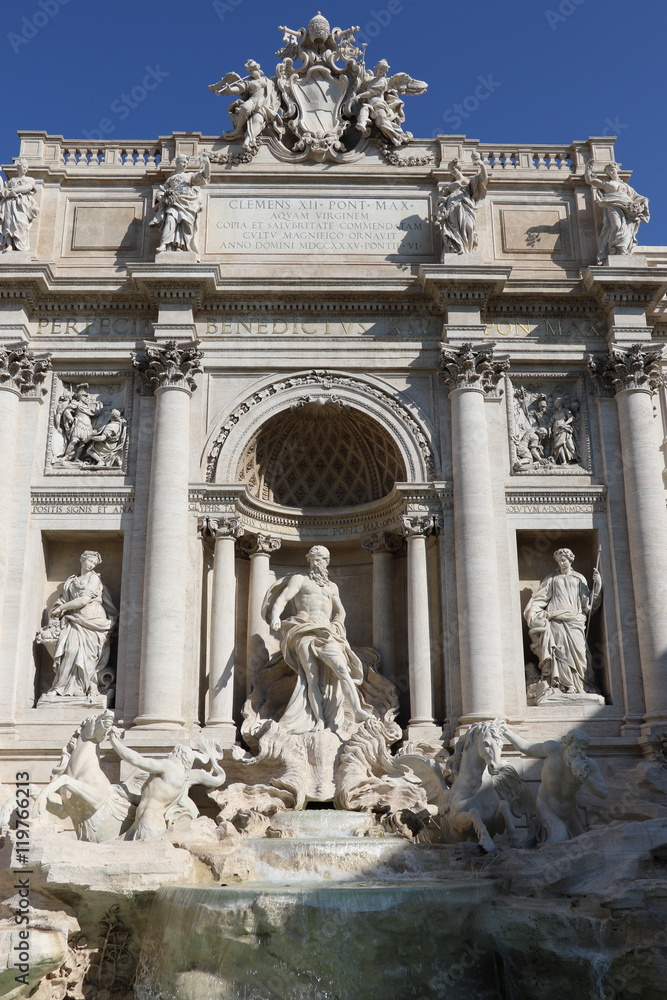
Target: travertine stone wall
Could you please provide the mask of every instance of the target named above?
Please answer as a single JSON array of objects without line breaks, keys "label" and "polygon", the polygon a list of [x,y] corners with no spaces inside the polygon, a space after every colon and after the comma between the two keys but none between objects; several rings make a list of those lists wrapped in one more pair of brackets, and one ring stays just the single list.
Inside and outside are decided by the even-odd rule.
[{"label": "travertine stone wall", "polygon": [[[278,646],[261,623],[261,590],[297,566],[315,541],[329,546],[353,646],[384,646],[387,671],[400,688],[402,722],[410,739],[450,738],[473,719],[504,715],[531,737],[557,736],[579,722],[587,726],[598,754],[633,756],[667,720],[664,555],[667,550],[664,492],[665,395],[651,384],[616,386],[589,373],[587,360],[616,348],[660,349],[667,330],[667,254],[647,246],[604,267],[595,264],[602,218],[584,174],[587,162],[612,163],[613,139],[595,138],[565,147],[493,147],[458,137],[411,141],[399,155],[415,157],[414,165],[389,164],[375,143],[340,164],[283,164],[264,140],[252,161],[229,166],[214,162],[222,141],[191,132],[125,147],[108,141],[88,147],[36,132],[23,132],[20,151],[34,180],[40,213],[30,232],[31,252],[0,255],[0,347],[25,346],[52,365],[37,386],[0,385],[0,441],[4,457],[0,510],[8,527],[0,544],[0,779],[13,775],[13,759],[33,759],[35,781],[47,778],[58,750],[89,709],[83,704],[34,705],[49,676],[49,656],[32,641],[48,606],[84,548],[101,551],[101,574],[120,610],[112,657],[117,670],[115,709],[131,744],[161,752],[197,722],[231,745],[250,677]],[[259,470],[253,445],[262,430],[297,409],[321,431],[322,454],[337,458],[327,442],[347,440],[346,463],[357,461],[353,441],[325,429],[342,406],[379,449],[387,439],[391,454],[372,466],[404,470],[393,488],[368,491],[373,501],[341,507],[327,501],[304,510],[265,499],[249,480]],[[571,548],[589,584],[599,548],[604,600],[591,625],[590,639],[605,701],[528,705],[525,664],[530,653],[522,610],[561,545]],[[149,225],[154,195],[178,155],[213,157],[199,228],[199,253],[156,252],[158,234]],[[470,176],[479,153],[489,173],[488,195],[477,207],[478,252],[441,262],[440,234],[433,222],[438,185],[456,156]],[[114,407],[123,415],[112,458],[63,460],[62,400],[82,385],[108,427]],[[530,457],[528,415],[537,412],[541,394],[551,421],[559,398],[575,401],[577,454],[540,465]],[[476,362],[494,342],[493,364],[505,360],[492,383],[453,381],[446,362],[469,342]],[[164,360],[173,340],[181,352],[198,341],[201,357],[191,375],[185,359]],[[139,369],[160,351],[162,380],[150,385]],[[308,462],[296,458],[289,475],[309,477]],[[307,495],[317,498],[316,476]]]}]

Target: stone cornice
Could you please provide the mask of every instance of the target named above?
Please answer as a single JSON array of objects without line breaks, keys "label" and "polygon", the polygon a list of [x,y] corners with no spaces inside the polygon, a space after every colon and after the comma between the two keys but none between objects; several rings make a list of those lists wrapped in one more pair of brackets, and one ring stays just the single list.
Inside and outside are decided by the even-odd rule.
[{"label": "stone cornice", "polygon": [[48,488],[32,488],[31,493],[32,514],[53,514],[96,515],[132,513],[134,506],[134,491],[132,487],[115,487],[109,490],[102,488],[74,488],[70,489]]},{"label": "stone cornice", "polygon": [[448,303],[454,302],[476,304],[482,307],[491,295],[497,295],[501,293],[510,277],[512,268],[508,266],[460,263],[462,264],[437,264],[421,265],[419,269],[419,280],[425,292],[432,297],[441,311],[446,313]]},{"label": "stone cornice", "polygon": [[[269,535],[283,540],[298,539],[314,542],[347,538],[361,538],[373,533],[396,532],[401,523],[399,518],[410,508],[399,489],[395,489],[389,496],[379,501],[354,507],[314,509],[288,508],[260,500],[235,486],[200,486],[190,489],[190,509],[193,514],[207,514],[214,520],[221,518],[238,518],[245,531],[252,535]],[[441,506],[434,503],[433,509],[436,515]],[[427,491],[431,484],[424,484]]]},{"label": "stone cornice", "polygon": [[515,488],[507,489],[505,495],[507,513],[585,513],[606,512],[607,494],[605,487],[564,487],[560,486],[553,488]]},{"label": "stone cornice", "polygon": [[490,298],[482,315],[487,319],[504,316],[538,317],[542,316],[573,317],[588,319],[601,317],[600,307],[597,300],[590,295],[548,296],[508,294],[501,298],[497,297]]},{"label": "stone cornice", "polygon": [[640,306],[648,310],[654,309],[667,291],[667,269],[629,265],[614,264],[612,267],[604,265],[588,267],[583,276],[583,282],[588,291],[595,295],[604,309],[608,311],[617,306]]}]

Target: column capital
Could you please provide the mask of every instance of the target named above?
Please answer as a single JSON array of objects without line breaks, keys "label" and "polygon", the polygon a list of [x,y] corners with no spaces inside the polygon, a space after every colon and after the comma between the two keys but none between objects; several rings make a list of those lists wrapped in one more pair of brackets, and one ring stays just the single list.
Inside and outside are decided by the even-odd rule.
[{"label": "column capital", "polygon": [[280,549],[282,544],[281,539],[271,535],[265,534],[247,535],[241,540],[240,545],[242,549],[247,555],[251,557],[258,554],[271,555]]},{"label": "column capital", "polygon": [[419,514],[405,515],[402,518],[402,524],[399,530],[399,534],[403,537],[408,539],[416,537],[427,537],[435,531],[435,522],[433,517],[429,515]]},{"label": "column capital", "polygon": [[230,539],[235,540],[241,538],[244,533],[244,528],[239,518],[235,516],[214,518],[208,517],[203,517],[198,520],[198,529],[202,538],[210,538],[215,540],[222,539]]},{"label": "column capital", "polygon": [[149,391],[153,393],[160,388],[178,388],[191,392],[196,389],[194,375],[202,373],[201,360],[203,356],[197,341],[179,346],[175,341],[168,341],[162,346],[145,343],[145,355],[136,355],[132,363]]},{"label": "column capital", "polygon": [[612,389],[615,395],[624,390],[642,390],[651,393],[664,384],[664,376],[660,366],[663,355],[663,348],[645,348],[640,344],[634,344],[626,350],[610,345],[607,355],[589,355],[588,369],[597,386],[602,389]]},{"label": "column capital", "polygon": [[37,395],[41,386],[51,368],[51,356],[48,354],[39,359],[24,345],[19,345],[12,347],[0,346],[0,387],[14,391],[24,397]]},{"label": "column capital", "polygon": [[495,391],[497,384],[510,367],[508,358],[494,358],[495,343],[490,343],[476,348],[472,343],[465,343],[456,351],[441,346],[440,370],[445,383],[451,389],[472,389],[481,390],[486,394]]},{"label": "column capital", "polygon": [[363,548],[373,555],[380,553],[388,553],[393,555],[399,551],[403,544],[403,539],[397,535],[384,532],[379,532],[364,537],[361,542]]}]

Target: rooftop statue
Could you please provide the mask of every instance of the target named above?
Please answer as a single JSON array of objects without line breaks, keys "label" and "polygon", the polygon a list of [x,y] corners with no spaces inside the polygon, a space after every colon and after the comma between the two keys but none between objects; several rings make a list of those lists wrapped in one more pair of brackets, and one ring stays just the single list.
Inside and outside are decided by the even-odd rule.
[{"label": "rooftop statue", "polygon": [[412,138],[412,133],[403,131],[401,125],[405,121],[404,104],[398,94],[417,95],[423,93],[427,87],[425,83],[415,80],[404,72],[388,77],[389,63],[382,59],[376,66],[373,73],[367,71],[363,90],[355,95],[351,106],[358,110],[356,128],[364,135],[370,135],[371,124],[375,125],[382,135],[394,145],[400,146]]},{"label": "rooftop statue", "polygon": [[477,168],[477,173],[469,179],[465,179],[458,159],[453,160],[449,165],[453,180],[439,183],[435,222],[442,233],[443,241],[443,256],[448,253],[466,254],[475,252],[478,246],[478,238],[476,220],[476,203],[484,199],[488,184],[488,173],[485,165],[478,153],[473,152],[472,159]]},{"label": "rooftop statue", "polygon": [[595,190],[597,198],[604,208],[604,224],[599,238],[598,263],[602,264],[611,255],[630,255],[637,242],[637,234],[640,223],[650,221],[648,198],[641,196],[629,185],[620,178],[618,165],[614,162],[606,164],[603,177],[596,176],[592,164],[589,160],[585,169],[585,179]]},{"label": "rooftop statue", "polygon": [[269,124],[272,124],[277,133],[282,135],[284,131],[280,118],[280,96],[274,81],[263,73],[259,64],[252,60],[248,60],[245,65],[249,75],[243,78],[233,72],[228,73],[217,83],[208,88],[220,96],[237,95],[237,99],[228,108],[234,126],[233,130],[224,133],[224,138],[231,142],[243,139],[243,148],[250,149],[256,147],[260,136]]},{"label": "rooftop statue", "polygon": [[257,151],[261,134],[268,130],[279,140],[285,152],[318,159],[336,159],[359,144],[359,134],[367,138],[374,130],[383,143],[398,147],[408,142],[413,136],[401,128],[405,118],[401,94],[417,95],[425,92],[428,85],[403,73],[388,76],[389,63],[382,59],[372,72],[365,67],[365,51],[356,44],[355,36],[359,28],[334,29],[319,11],[306,27],[295,30],[283,26],[283,47],[276,53],[280,59],[274,78],[267,77],[255,61],[245,63],[250,75],[244,79],[231,72],[209,88],[218,95],[239,95],[229,109],[235,129],[223,135],[231,142],[242,140],[243,149]]},{"label": "rooftop statue", "polygon": [[194,173],[187,173],[188,157],[183,154],[178,154],[175,159],[175,170],[158,189],[155,196],[156,214],[149,225],[161,227],[160,244],[156,251],[179,250],[197,252],[196,236],[198,217],[203,208],[203,204],[199,189],[207,184],[210,174],[210,162],[204,153],[200,158],[198,171]]},{"label": "rooftop statue", "polygon": [[17,175],[4,184],[0,177],[0,251],[4,253],[14,251],[30,251],[29,234],[32,224],[39,212],[34,196],[36,189],[35,181],[27,176],[28,164],[26,160],[21,158],[16,163]]}]

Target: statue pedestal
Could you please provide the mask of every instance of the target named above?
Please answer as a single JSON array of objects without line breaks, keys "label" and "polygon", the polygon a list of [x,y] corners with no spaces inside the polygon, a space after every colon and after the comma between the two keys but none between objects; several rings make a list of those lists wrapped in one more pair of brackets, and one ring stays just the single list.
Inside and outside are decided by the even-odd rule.
[{"label": "statue pedestal", "polygon": [[25,264],[33,262],[35,259],[30,251],[9,251],[0,252],[0,266],[3,264],[9,264],[14,265]]},{"label": "statue pedestal", "polygon": [[155,263],[164,264],[177,264],[179,265],[191,263],[200,263],[200,257],[198,253],[191,251],[165,250],[160,252],[155,252]]},{"label": "statue pedestal", "polygon": [[603,695],[596,693],[568,693],[549,687],[545,689],[542,683],[528,685],[527,696],[529,705],[554,706],[572,708],[576,707],[580,709],[586,706],[595,705],[605,705],[605,699]]},{"label": "statue pedestal", "polygon": [[107,695],[97,695],[93,699],[89,699],[84,696],[79,697],[69,696],[51,696],[47,693],[40,697],[35,709],[42,713],[52,713],[59,721],[66,719],[80,720],[89,715],[96,714],[107,709]]},{"label": "statue pedestal", "polygon": [[610,268],[644,268],[648,267],[648,262],[646,257],[638,254],[618,254],[610,255],[604,262],[602,266]]},{"label": "statue pedestal", "polygon": [[469,253],[459,254],[448,252],[444,252],[441,257],[441,265],[466,267],[481,266],[487,266],[487,262],[481,253]]}]

